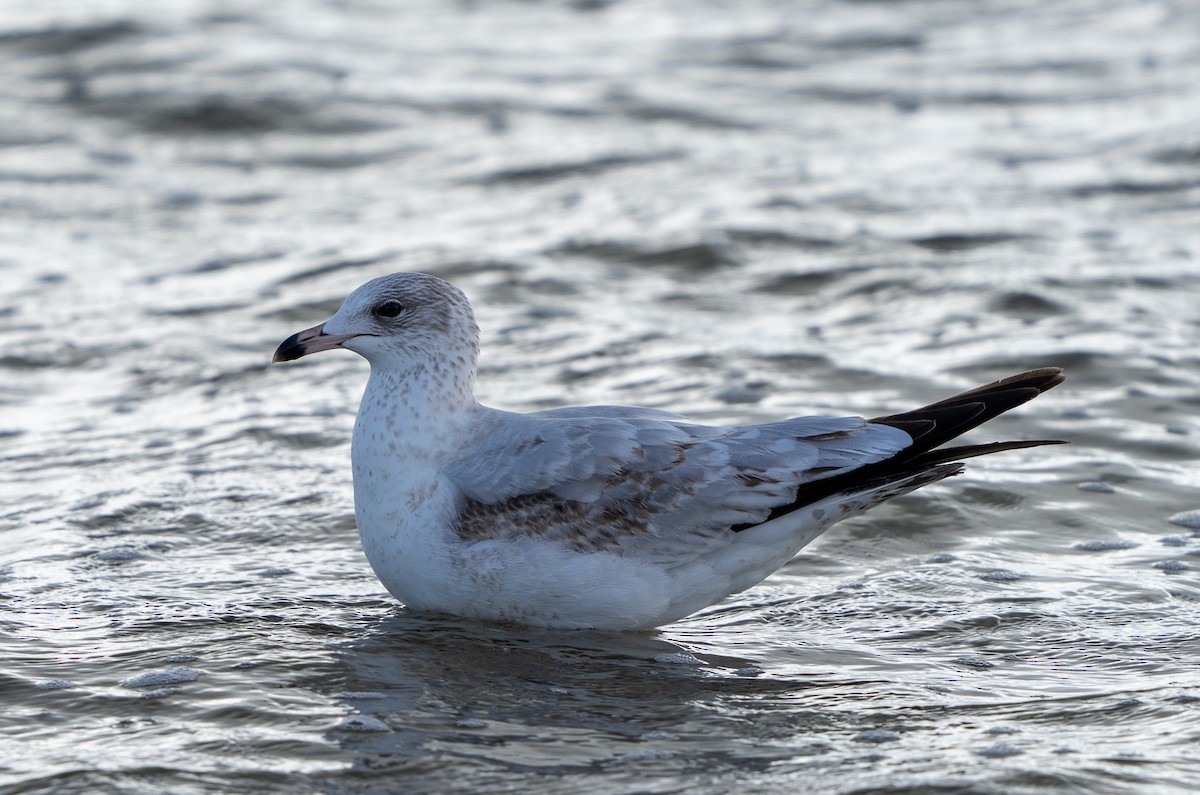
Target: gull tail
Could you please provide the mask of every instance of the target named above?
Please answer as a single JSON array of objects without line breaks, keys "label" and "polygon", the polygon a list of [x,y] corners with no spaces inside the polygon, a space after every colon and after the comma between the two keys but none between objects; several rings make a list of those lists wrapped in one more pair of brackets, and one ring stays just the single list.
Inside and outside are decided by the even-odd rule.
[{"label": "gull tail", "polygon": [[[912,444],[892,457],[851,471],[801,485],[794,502],[775,508],[765,522],[832,496],[851,495],[879,490],[871,505],[961,472],[961,460],[987,454],[1037,446],[1068,443],[1060,440],[1009,441],[948,447],[942,445],[1003,413],[1029,401],[1066,380],[1060,367],[1048,367],[1029,371],[979,387],[911,411],[869,420],[902,430],[914,439]],[[896,488],[882,488],[894,483]]]},{"label": "gull tail", "polygon": [[875,418],[871,422],[888,425],[904,431],[913,438],[913,445],[886,462],[894,466],[903,463],[914,465],[937,463],[1007,450],[1049,444],[1066,443],[1059,440],[1039,440],[1020,442],[1005,442],[938,449],[945,443],[1009,410],[1025,403],[1066,380],[1060,367],[1048,367],[1022,373],[968,391],[915,410],[885,417]]}]

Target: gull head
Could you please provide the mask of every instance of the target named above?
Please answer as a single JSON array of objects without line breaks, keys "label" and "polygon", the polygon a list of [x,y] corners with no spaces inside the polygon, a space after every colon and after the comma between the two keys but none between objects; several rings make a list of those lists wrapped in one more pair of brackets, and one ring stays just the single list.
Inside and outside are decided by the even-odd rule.
[{"label": "gull head", "polygon": [[473,371],[478,349],[478,330],[469,303],[464,294],[451,284],[431,275],[416,273],[394,273],[368,282],[352,292],[329,321],[292,335],[279,346],[273,357],[274,362],[290,361],[315,352],[342,347],[362,355],[375,367],[407,369],[417,366],[456,367]]}]

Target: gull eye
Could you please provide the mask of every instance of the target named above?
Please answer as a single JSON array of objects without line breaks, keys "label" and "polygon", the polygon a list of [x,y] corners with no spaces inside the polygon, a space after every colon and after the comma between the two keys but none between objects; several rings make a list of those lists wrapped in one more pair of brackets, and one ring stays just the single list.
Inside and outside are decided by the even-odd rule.
[{"label": "gull eye", "polygon": [[404,306],[399,301],[391,300],[387,300],[374,307],[373,312],[376,316],[387,318],[395,318],[404,310]]}]

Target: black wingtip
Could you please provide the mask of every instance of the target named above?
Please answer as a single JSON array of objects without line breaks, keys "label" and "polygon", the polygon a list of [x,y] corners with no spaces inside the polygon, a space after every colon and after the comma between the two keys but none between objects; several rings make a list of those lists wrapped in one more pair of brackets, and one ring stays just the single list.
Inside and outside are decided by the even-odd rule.
[{"label": "black wingtip", "polygon": [[913,438],[913,445],[899,456],[900,460],[911,461],[980,425],[1035,398],[1065,381],[1065,375],[1061,367],[1044,367],[1017,374],[964,392],[911,411],[870,420],[903,430]]},{"label": "black wingtip", "polygon": [[[943,467],[956,467],[952,475],[963,469],[960,460],[992,453],[1047,445],[1066,444],[1064,440],[1011,441],[943,448],[943,444],[1062,383],[1066,378],[1061,367],[1044,367],[1017,374],[959,394],[909,412],[874,419],[869,422],[892,426],[912,437],[912,444],[889,459],[866,465],[852,471],[809,482],[799,487],[794,502],[772,509],[767,521],[835,494],[848,494],[876,487],[889,482],[900,482],[922,472],[941,472]],[[914,480],[915,488],[925,483]]]},{"label": "black wingtip", "polygon": [[971,401],[981,396],[997,394],[1009,390],[1029,389],[1034,391],[1028,393],[1027,401],[1057,386],[1067,379],[1062,367],[1048,366],[1027,371],[957,394],[917,410],[917,412]]}]

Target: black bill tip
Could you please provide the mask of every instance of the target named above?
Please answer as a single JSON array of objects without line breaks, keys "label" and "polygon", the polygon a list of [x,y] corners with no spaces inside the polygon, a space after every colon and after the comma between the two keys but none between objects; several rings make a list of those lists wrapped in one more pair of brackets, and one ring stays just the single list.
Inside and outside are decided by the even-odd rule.
[{"label": "black bill tip", "polygon": [[289,337],[280,344],[273,355],[272,362],[277,363],[291,361],[301,358],[309,352],[308,348],[305,342],[300,339],[303,332],[299,332]]}]

